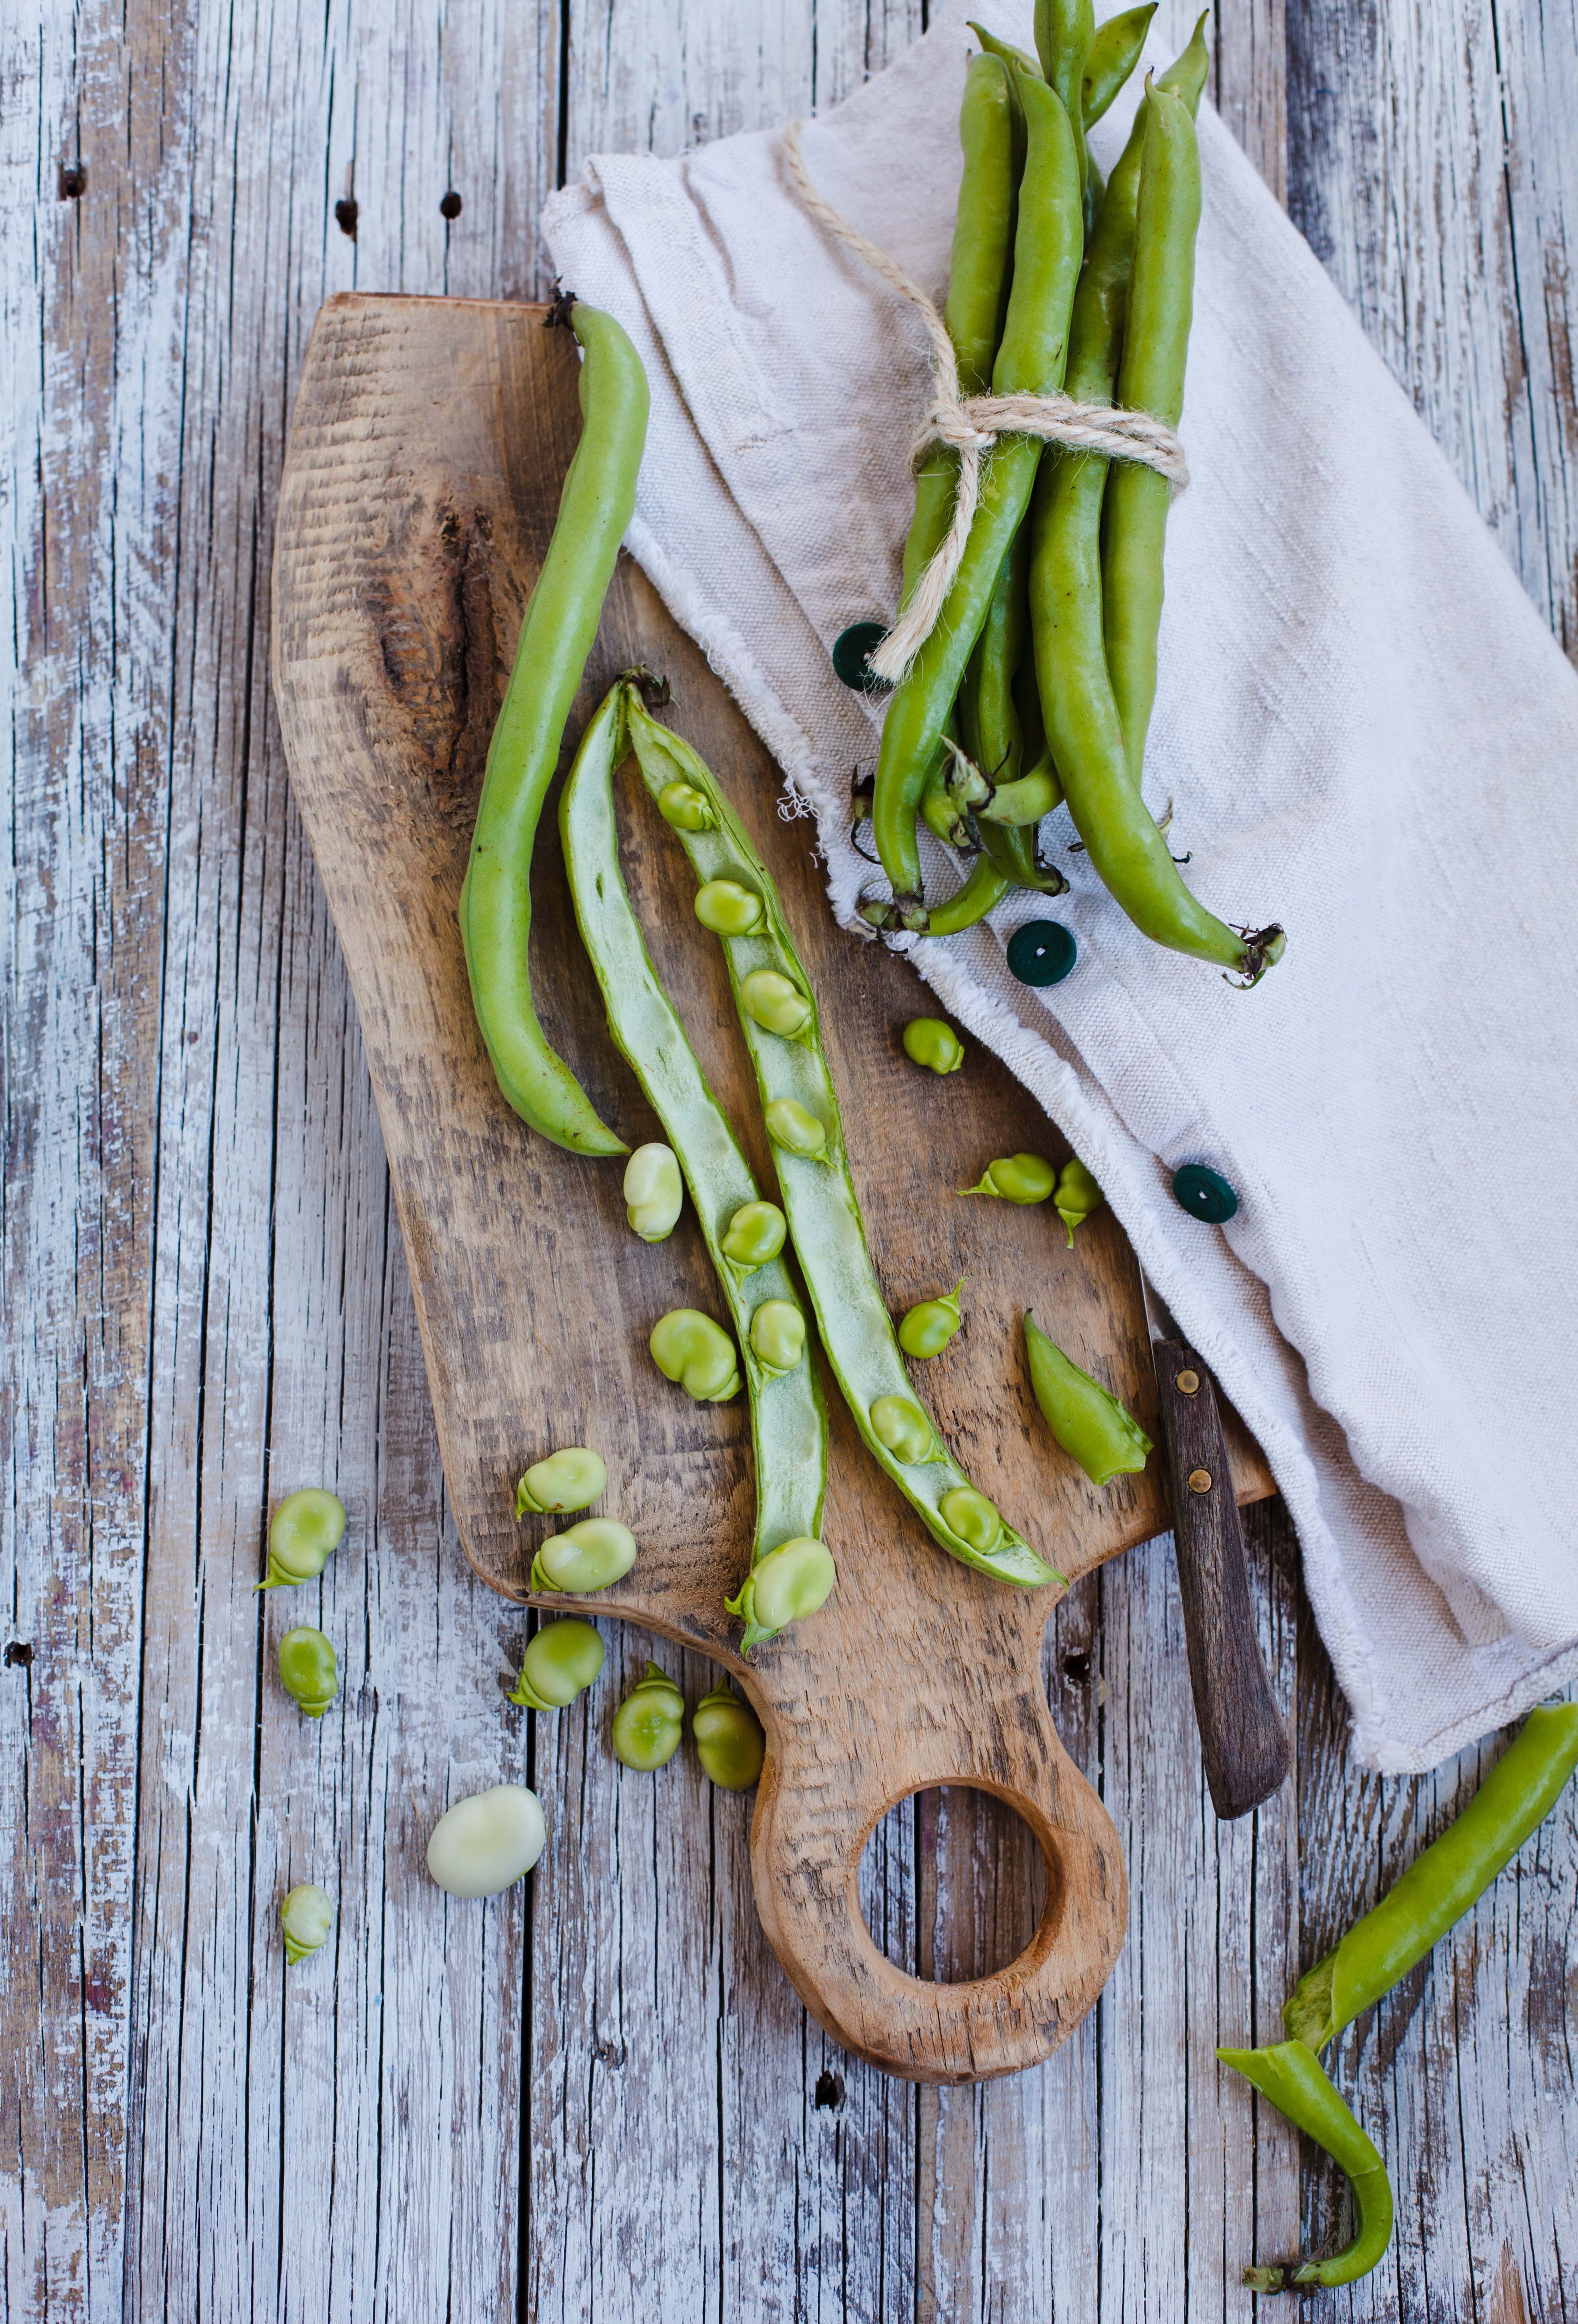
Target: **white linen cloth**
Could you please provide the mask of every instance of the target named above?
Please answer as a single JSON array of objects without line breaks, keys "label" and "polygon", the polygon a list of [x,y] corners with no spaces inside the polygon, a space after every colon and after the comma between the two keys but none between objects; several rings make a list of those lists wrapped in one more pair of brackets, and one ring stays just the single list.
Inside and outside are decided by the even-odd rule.
[{"label": "white linen cloth", "polygon": [[[1094,881],[1061,810],[1045,834],[1074,886],[1051,909],[1077,934],[1076,971],[1041,993],[1010,976],[1002,941],[1045,903],[1015,894],[969,938],[914,944],[913,963],[962,1026],[1001,1053],[1095,1173],[1150,1276],[1262,1444],[1298,1529],[1312,1606],[1352,1711],[1358,1756],[1390,1770],[1426,1768],[1578,1674],[1578,1325],[1573,1113],[1578,1085],[1578,682],[1434,444],[1308,250],[1208,106],[1201,109],[1204,209],[1183,434],[1194,483],[1172,511],[1158,703],[1145,779],[1201,898],[1235,923],[1285,923],[1287,954],[1252,993],[1140,937]],[[870,872],[847,839],[851,768],[873,766],[879,715],[835,678],[829,649],[848,623],[891,618],[912,493],[906,457],[928,389],[916,314],[809,218],[785,178],[779,134],[755,132],[671,161],[604,155],[546,208],[545,227],[564,281],[625,322],[651,374],[653,413],[630,547],[817,817],[833,909],[848,923]],[[820,192],[941,302],[959,171],[955,116],[969,47],[964,0],[946,0],[931,31],[881,77],[805,129],[806,164]],[[1191,1220],[1170,1199],[1170,1173],[1186,1159],[1219,1167],[1241,1198],[1225,1230]],[[1132,119],[1134,84],[1092,140],[1109,168]],[[1023,0],[980,0],[994,30],[1029,45]],[[928,893],[952,884],[939,851],[927,869]]]}]

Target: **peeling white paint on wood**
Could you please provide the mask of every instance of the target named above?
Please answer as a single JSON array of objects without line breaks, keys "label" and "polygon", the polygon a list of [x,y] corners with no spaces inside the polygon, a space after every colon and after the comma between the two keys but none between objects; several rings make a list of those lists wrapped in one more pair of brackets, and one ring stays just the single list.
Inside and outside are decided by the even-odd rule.
[{"label": "peeling white paint on wood", "polygon": [[[527,295],[543,287],[533,219],[546,188],[598,148],[666,151],[832,102],[920,31],[922,2],[666,0],[247,9],[47,0],[42,32],[17,10],[0,27],[0,405],[14,418],[0,505],[17,616],[4,636],[14,777],[6,862],[3,1431],[5,1638],[33,1650],[0,1669],[0,2283],[10,2319],[582,2317],[836,2319],[1241,2317],[1240,2263],[1290,2241],[1300,2206],[1293,2142],[1213,2067],[1216,2040],[1271,2034],[1287,1982],[1449,1817],[1477,1759],[1413,1785],[1357,1775],[1276,1520],[1263,1616],[1283,1701],[1299,1701],[1298,1799],[1219,1832],[1202,1787],[1167,1545],[1091,1578],[1057,1616],[1047,1665],[1060,1727],[1130,1840],[1131,1941],[1097,2013],[1044,2069],[977,2090],[914,2090],[843,2058],[807,2019],[755,1930],[742,1802],[710,1794],[683,1759],[654,1784],[610,1760],[606,1714],[651,1643],[614,1629],[602,1693],[554,1722],[503,1705],[525,1622],[471,1582],[448,1525],[404,1267],[345,977],[285,785],[266,684],[268,543],[294,373],[319,300],[343,288]],[[1217,99],[1308,233],[1569,646],[1578,631],[1567,233],[1578,195],[1578,30],[1568,0],[1383,0],[1370,12],[1222,0]],[[1385,2272],[1323,2312],[1356,2319],[1566,2315],[1578,2228],[1573,2006],[1578,1826],[1571,1802],[1455,1939],[1339,2047],[1338,2067],[1398,2178],[1399,2236]],[[958,1969],[1010,1939],[1023,1868],[1015,1845],[957,1806],[891,1819],[868,1874],[872,1914],[901,1956]],[[462,1908],[426,1883],[421,1842],[448,1798],[507,1775],[535,1782],[550,1810],[550,1849],[527,1893]],[[333,1482],[353,1513],[346,1541],[315,1591],[254,1600],[267,1507],[304,1480]],[[317,1726],[280,1697],[272,1643],[304,1611],[336,1639],[343,1693]],[[287,1978],[274,1928],[279,1895],[309,1876],[337,1899],[331,1945]],[[1331,2226],[1331,2186],[1310,2174],[1306,2229]]]}]

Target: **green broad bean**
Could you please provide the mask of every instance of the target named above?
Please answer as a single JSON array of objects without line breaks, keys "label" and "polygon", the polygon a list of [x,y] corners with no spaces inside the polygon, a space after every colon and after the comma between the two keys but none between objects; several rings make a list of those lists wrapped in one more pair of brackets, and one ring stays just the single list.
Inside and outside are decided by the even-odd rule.
[{"label": "green broad bean", "polygon": [[[563,791],[559,814],[565,862],[580,929],[602,992],[610,1030],[632,1068],[680,1161],[698,1222],[743,1356],[755,1475],[754,1555],[786,1538],[820,1531],[826,1469],[826,1418],[817,1366],[801,1360],[781,1370],[763,1360],[751,1336],[755,1313],[778,1305],[798,1312],[784,1255],[743,1276],[726,1259],[718,1239],[724,1222],[761,1194],[727,1119],[719,1107],[651,960],[625,886],[621,863],[613,779],[626,748],[626,704],[641,697],[622,680],[595,714]],[[653,796],[677,779],[699,790],[712,816],[722,819],[710,778],[693,782],[690,759],[663,758]],[[680,830],[682,845],[722,849],[710,823],[701,833]],[[715,856],[707,870],[720,873],[752,858],[729,850]],[[753,936],[743,941],[764,956],[741,962],[740,973],[774,964]],[[789,1056],[800,1047],[752,1027],[759,1038]],[[736,1376],[732,1349],[727,1370],[715,1387]],[[737,946],[724,947],[732,974]]]},{"label": "green broad bean", "polygon": [[1376,1906],[1348,1931],[1336,1948],[1306,1973],[1283,2009],[1287,2033],[1317,2051],[1394,1986],[1473,1904],[1551,1811],[1578,1765],[1578,1703],[1538,1706],[1459,1816],[1407,1869]]},{"label": "green broad bean", "polygon": [[963,1319],[959,1295],[964,1279],[962,1276],[950,1294],[918,1304],[906,1312],[898,1327],[898,1342],[905,1353],[915,1359],[928,1359],[942,1353],[961,1327]]},{"label": "green broad bean", "polygon": [[1024,1325],[1033,1390],[1038,1406],[1056,1440],[1097,1485],[1104,1487],[1114,1475],[1141,1471],[1153,1444],[1130,1414],[1106,1388],[1074,1364],[1027,1314]]},{"label": "green broad bean", "polygon": [[630,1227],[646,1242],[654,1243],[666,1239],[678,1222],[683,1204],[683,1182],[677,1157],[667,1144],[655,1141],[641,1145],[633,1151],[624,1171],[623,1188]]},{"label": "green broad bean", "polygon": [[706,883],[697,893],[694,907],[696,917],[702,925],[719,936],[736,937],[752,933],[763,920],[761,899],[732,879],[721,877]]},{"label": "green broad bean", "polygon": [[1054,1205],[1066,1227],[1068,1247],[1073,1248],[1075,1228],[1103,1204],[1104,1197],[1098,1183],[1078,1157],[1071,1157],[1059,1173],[1053,1194]]},{"label": "green broad bean", "polygon": [[713,1319],[694,1309],[679,1309],[668,1312],[652,1329],[649,1343],[654,1361],[665,1377],[681,1386],[696,1401],[727,1402],[738,1392],[742,1385],[734,1342]]},{"label": "green broad bean", "polygon": [[812,1006],[800,988],[780,972],[771,969],[752,970],[741,982],[741,1001],[752,1021],[764,1029],[784,1038],[798,1038],[812,1021]]},{"label": "green broad bean", "polygon": [[972,1188],[959,1191],[966,1195],[983,1195],[1003,1199],[1020,1206],[1043,1203],[1053,1194],[1057,1174],[1046,1160],[1030,1153],[1020,1152],[1006,1157],[1001,1157],[989,1164],[981,1181]]},{"label": "green broad bean", "polygon": [[655,1772],[666,1765],[678,1748],[684,1730],[684,1700],[678,1686],[654,1662],[647,1662],[644,1675],[620,1705],[614,1717],[611,1734],[613,1751],[621,1763],[637,1772]]},{"label": "green broad bean", "polygon": [[665,787],[656,803],[666,822],[675,828],[698,832],[715,827],[710,818],[711,811],[704,795],[681,780],[677,780]]},{"label": "green broad bean", "polygon": [[940,1075],[956,1072],[962,1065],[965,1053],[964,1045],[953,1028],[939,1019],[921,1017],[907,1023],[900,1037],[905,1052],[912,1062]]},{"label": "green broad bean", "polygon": [[[652,793],[678,774],[705,791],[720,818],[716,834],[678,835],[698,880],[705,881],[731,864],[743,864],[765,899],[763,930],[724,954],[764,1111],[780,1097],[792,1097],[827,1126],[827,1158],[808,1160],[779,1145],[772,1154],[791,1237],[826,1357],[867,1449],[920,1517],[942,1551],[1001,1582],[1029,1587],[1057,1578],[1050,1566],[1006,1525],[999,1549],[983,1558],[969,1548],[939,1515],[942,1493],[970,1481],[942,1442],[924,1463],[903,1456],[885,1441],[872,1420],[885,1398],[901,1398],[912,1409],[918,1401],[869,1252],[842,1137],[837,1096],[820,1038],[814,990],[798,957],[774,884],[711,772],[690,746],[652,719],[633,692],[627,698],[628,724],[643,779]],[[791,975],[811,1002],[814,1014],[802,1039],[786,1043],[761,1031],[740,1001],[740,984],[757,966],[774,966]],[[758,1544],[814,1535],[817,1528],[803,1522],[771,1532],[759,1523]]]},{"label": "green broad bean", "polygon": [[333,1702],[338,1690],[337,1661],[332,1643],[320,1629],[306,1626],[291,1628],[280,1638],[277,1650],[278,1669],[281,1687],[309,1717],[321,1718]]},{"label": "green broad bean", "polygon": [[638,1549],[634,1536],[619,1521],[608,1518],[585,1519],[543,1542],[531,1568],[530,1586],[532,1591],[589,1594],[606,1588],[627,1573],[636,1562]]},{"label": "green broad bean", "polygon": [[1097,176],[1087,154],[1083,112],[1083,87],[1094,31],[1093,0],[1036,0],[1034,28],[1035,46],[1047,85],[1062,101],[1067,112],[1076,144],[1084,228],[1088,238],[1094,215]]},{"label": "green broad bean", "polygon": [[291,1494],[278,1507],[270,1526],[266,1577],[254,1587],[254,1592],[304,1582],[319,1574],[344,1536],[347,1522],[346,1510],[337,1497],[324,1489],[306,1488]]},{"label": "green broad bean", "polygon": [[807,1107],[794,1098],[781,1097],[769,1102],[764,1108],[765,1126],[774,1145],[801,1157],[820,1161],[826,1158],[827,1133],[825,1122]]},{"label": "green broad bean", "polygon": [[978,1554],[988,1554],[1001,1544],[1004,1526],[1000,1514],[991,1501],[973,1487],[958,1487],[945,1494],[939,1507],[945,1522]]},{"label": "green broad bean", "polygon": [[715,1787],[734,1791],[748,1789],[759,1780],[765,1756],[765,1736],[761,1724],[749,1703],[737,1694],[725,1679],[701,1699],[691,1716],[691,1729],[702,1769]]},{"label": "green broad bean", "polygon": [[476,1898],[500,1894],[523,1877],[538,1861],[546,1841],[546,1824],[540,1801],[531,1790],[519,1784],[503,1783],[456,1803],[438,1821],[429,1838],[426,1858],[429,1876],[441,1889],[457,1897]]},{"label": "green broad bean", "polygon": [[[917,811],[944,724],[959,694],[968,662],[988,612],[998,573],[1029,503],[1042,446],[1032,437],[1006,436],[998,444],[986,471],[966,549],[936,624],[887,705],[874,786],[872,825],[877,853],[900,909],[921,898]],[[1068,318],[1084,249],[1081,148],[1065,106],[1044,82],[1020,75],[1017,87],[1026,117],[1028,145],[1019,192],[1010,301],[992,374],[993,392],[1050,393],[1063,387]],[[1011,188],[1011,146],[998,163]]]},{"label": "green broad bean", "polygon": [[1157,12],[1157,0],[1149,0],[1105,21],[1094,30],[1082,78],[1082,123],[1086,131],[1105,114],[1138,62],[1151,20]]},{"label": "green broad bean", "polygon": [[1394,2218],[1393,2199],[1383,2159],[1306,2044],[1292,2041],[1255,2050],[1217,2049],[1218,2060],[1241,2073],[1286,2116],[1333,2157],[1351,2181],[1356,2215],[1354,2236],[1343,2250],[1323,2260],[1303,2259],[1244,2269],[1242,2282],[1250,2290],[1269,2293],[1306,2286],[1338,2286],[1357,2281],[1376,2267],[1390,2243]]},{"label": "green broad bean", "polygon": [[308,1881],[293,1886],[280,1904],[280,1919],[288,1965],[291,1967],[322,1947],[333,1927],[334,1910],[331,1899],[320,1886]]},{"label": "green broad bean", "polygon": [[502,1093],[522,1119],[553,1142],[588,1155],[623,1154],[627,1148],[599,1119],[576,1078],[546,1041],[533,1005],[530,971],[531,868],[538,821],[558,761],[564,730],[599,623],[603,602],[632,511],[650,402],[643,370],[630,338],[611,315],[565,300],[552,312],[572,328],[585,354],[578,378],[584,429],[564,483],[557,522],[521,626],[514,663],[492,739],[458,912],[474,1008]]},{"label": "green broad bean", "polygon": [[526,1646],[516,1687],[507,1699],[519,1705],[544,1712],[564,1709],[595,1682],[605,1659],[603,1637],[591,1624],[572,1617],[544,1624]]},{"label": "green broad bean", "polygon": [[754,1565],[735,1597],[725,1601],[727,1609],[745,1625],[743,1652],[776,1635],[790,1623],[817,1612],[830,1596],[837,1580],[834,1557],[820,1538],[798,1537],[780,1545]]},{"label": "green broad bean", "polygon": [[942,1457],[937,1434],[927,1416],[911,1397],[888,1394],[874,1400],[868,1414],[871,1429],[881,1444],[898,1460],[907,1465],[926,1465]]},{"label": "green broad bean", "polygon": [[586,1508],[607,1489],[607,1471],[600,1456],[584,1446],[571,1446],[554,1452],[529,1467],[518,1482],[515,1503],[517,1519],[530,1514],[561,1514]]},{"label": "green broad bean", "polygon": [[771,1203],[759,1199],[743,1206],[734,1213],[720,1244],[724,1256],[742,1272],[751,1272],[780,1255],[787,1240],[787,1223],[781,1210]]},{"label": "green broad bean", "polygon": [[752,1314],[748,1342],[764,1373],[771,1378],[782,1377],[801,1363],[806,1349],[807,1327],[804,1314],[791,1301],[774,1299],[761,1303]]},{"label": "green broad bean", "polygon": [[[1053,454],[1041,464],[1033,513],[1030,592],[1032,642],[1046,733],[1074,820],[1097,873],[1123,910],[1153,940],[1256,978],[1280,954],[1282,932],[1269,928],[1246,937],[1214,917],[1192,897],[1130,774],[1126,724],[1109,664],[1103,612],[1136,648],[1122,652],[1123,667],[1136,673],[1130,695],[1138,703],[1150,607],[1160,604],[1153,508],[1147,499],[1140,540],[1130,526],[1125,535],[1142,567],[1145,601],[1126,611],[1108,600],[1102,538],[1110,487],[1131,487],[1099,456]],[[1159,119],[1167,168],[1151,171],[1147,274],[1166,285],[1158,239],[1188,227],[1188,200],[1175,197],[1175,181],[1189,178],[1189,156],[1181,149],[1209,69],[1201,21],[1186,51],[1152,87],[1109,182],[1094,229],[1070,327],[1066,390],[1079,401],[1119,402],[1117,373],[1124,352],[1140,190],[1150,135]]]},{"label": "green broad bean", "polygon": [[[955,355],[962,394],[986,391],[1010,286],[1018,180],[1024,141],[1023,110],[1010,72],[999,59],[984,55],[969,60],[958,122],[963,169],[955,219],[945,322]],[[951,527],[959,472],[959,453],[948,445],[934,444],[927,448],[917,473],[915,508],[903,554],[900,610]]]}]

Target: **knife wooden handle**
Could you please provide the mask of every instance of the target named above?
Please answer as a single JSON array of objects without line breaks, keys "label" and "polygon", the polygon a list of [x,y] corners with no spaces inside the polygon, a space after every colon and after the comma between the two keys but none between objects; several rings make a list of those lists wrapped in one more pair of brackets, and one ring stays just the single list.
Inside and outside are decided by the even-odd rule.
[{"label": "knife wooden handle", "polygon": [[1255,1631],[1242,1533],[1212,1375],[1198,1355],[1182,1342],[1168,1339],[1153,1344],[1162,1426],[1169,1468],[1177,1571],[1186,1635],[1192,1687],[1206,1774],[1218,1819],[1232,1820],[1246,1814],[1278,1790],[1291,1771],[1291,1754]]}]

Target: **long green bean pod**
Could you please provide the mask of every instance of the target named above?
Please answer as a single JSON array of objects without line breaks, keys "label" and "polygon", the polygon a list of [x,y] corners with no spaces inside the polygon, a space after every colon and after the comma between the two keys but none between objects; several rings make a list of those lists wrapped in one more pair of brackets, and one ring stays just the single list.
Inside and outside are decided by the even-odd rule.
[{"label": "long green bean pod", "polygon": [[[888,705],[874,786],[872,821],[878,854],[899,899],[919,899],[922,877],[916,831],[917,812],[933,755],[988,610],[997,574],[1028,506],[1041,451],[1038,438],[1013,436],[1000,439],[986,467],[965,552],[934,628]],[[995,392],[1048,392],[1063,385],[1069,314],[1084,248],[1077,154],[1066,111],[1046,84],[1021,75],[1020,92],[1028,124],[1028,149],[1020,191],[1011,292],[992,381]]]},{"label": "long green bean pod", "polygon": [[[791,939],[771,878],[707,767],[684,740],[651,718],[632,692],[627,704],[631,734],[647,788],[657,799],[678,779],[704,794],[710,810],[708,829],[676,829],[700,882],[730,879],[761,899],[762,911],[753,929],[724,940],[725,959],[744,1037],[755,1071],[790,1232],[828,1360],[868,1450],[898,1485],[940,1545],[955,1557],[1001,1581],[1033,1586],[1059,1577],[1005,1521],[994,1539],[966,1539],[943,1516],[945,1499],[970,1484],[918,1403],[871,1260],[844,1148],[837,1099],[821,1041],[815,996]],[[790,982],[805,1001],[793,1033],[774,1031],[763,1022],[754,980],[766,971]],[[881,1431],[900,1406],[915,1432],[902,1459]],[[908,1432],[893,1426],[888,1434],[900,1442]],[[929,1448],[917,1458],[916,1441]]]},{"label": "long green bean pod", "polygon": [[722,1247],[731,1222],[747,1204],[760,1201],[760,1190],[652,964],[620,869],[613,777],[627,746],[626,687],[622,680],[604,699],[586,731],[563,793],[559,813],[566,865],[580,930],[604,996],[611,1033],[640,1079],[684,1172],[697,1217],[734,1323],[747,1388],[755,1467],[757,1506],[752,1553],[753,1567],[782,1543],[819,1534],[826,1472],[826,1415],[814,1366],[803,1359],[782,1370],[763,1363],[751,1327],[755,1312],[767,1302],[800,1303],[781,1256],[742,1271]]},{"label": "long green bean pod", "polygon": [[623,1154],[627,1148],[601,1121],[575,1076],[548,1044],[533,1005],[530,970],[531,867],[540,815],[558,760],[565,725],[595,640],[606,591],[632,511],[650,405],[646,377],[632,343],[613,317],[583,304],[561,300],[549,315],[567,316],[586,356],[578,377],[584,429],[566,476],[552,538],[522,622],[513,668],[492,738],[458,917],[475,1014],[503,1094],[525,1121],[556,1144],[589,1155]]},{"label": "long green bean pod", "polygon": [[1151,21],[1156,13],[1157,0],[1146,0],[1146,5],[1133,7],[1102,23],[1093,34],[1082,78],[1082,124],[1086,134],[1109,108],[1137,63]]},{"label": "long green bean pod", "polygon": [[1218,2049],[1218,2059],[1242,2074],[1281,2112],[1333,2157],[1351,2182],[1355,2208],[1355,2233],[1347,2246],[1325,2259],[1297,2259],[1273,2265],[1245,2268],[1243,2282],[1251,2290],[1272,2292],[1308,2286],[1338,2286],[1358,2280],[1376,2267],[1390,2242],[1394,2216],[1393,2199],[1382,2157],[1331,2082],[1313,2052],[1300,2041],[1292,2041],[1258,2050]]},{"label": "long green bean pod", "polygon": [[[1193,301],[1195,242],[1201,206],[1198,151],[1190,110],[1163,96],[1149,106],[1116,401],[1124,408],[1145,411],[1175,428],[1181,415]],[[1139,786],[1156,686],[1157,645],[1164,592],[1164,542],[1171,491],[1168,478],[1138,463],[1119,463],[1108,481],[1103,540],[1103,611],[1107,660],[1133,782]]]},{"label": "long green bean pod", "polygon": [[[1033,518],[1030,594],[1036,669],[1047,738],[1074,821],[1098,875],[1131,920],[1157,943],[1238,970],[1250,983],[1279,955],[1284,938],[1277,927],[1247,936],[1219,919],[1192,896],[1132,778],[1106,658],[1102,620],[1101,512],[1109,464],[1099,457],[1058,453],[1043,464]],[[1122,338],[1140,178],[1153,139],[1194,138],[1189,112],[1203,84],[1204,47],[1198,28],[1188,51],[1149,94],[1104,197],[1075,305],[1067,388],[1080,401],[1109,401]],[[1164,85],[1177,77],[1178,94]]]},{"label": "long green bean pod", "polygon": [[1093,0],[1036,0],[1034,21],[1035,47],[1045,79],[1065,106],[1074,134],[1082,196],[1085,187],[1088,170],[1084,120],[1084,83],[1094,35]]},{"label": "long green bean pod", "polygon": [[1350,1929],[1334,1950],[1306,1973],[1283,2009],[1287,2034],[1317,2051],[1399,1980],[1472,1905],[1553,1808],[1578,1763],[1578,1706],[1570,1702],[1536,1708],[1462,1813],[1409,1867],[1376,1906]]},{"label": "long green bean pod", "polygon": [[[971,58],[961,107],[959,131],[964,165],[955,216],[945,322],[958,364],[962,394],[985,391],[1009,300],[1016,209],[1016,173],[1011,160],[1018,99],[1011,91],[1010,72],[996,56],[985,54]],[[946,445],[933,444],[916,472],[916,504],[903,555],[900,608],[949,529],[959,475],[958,454]]]}]

